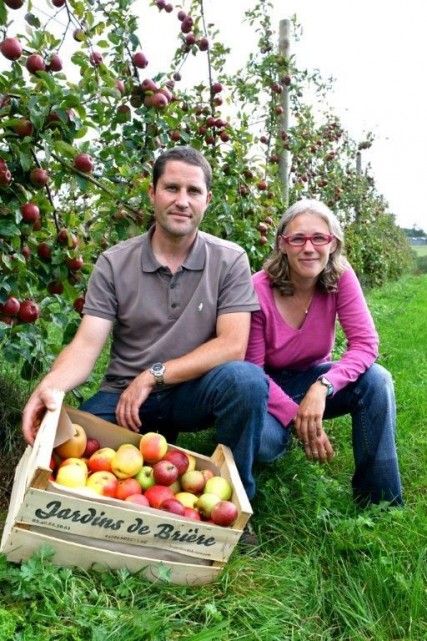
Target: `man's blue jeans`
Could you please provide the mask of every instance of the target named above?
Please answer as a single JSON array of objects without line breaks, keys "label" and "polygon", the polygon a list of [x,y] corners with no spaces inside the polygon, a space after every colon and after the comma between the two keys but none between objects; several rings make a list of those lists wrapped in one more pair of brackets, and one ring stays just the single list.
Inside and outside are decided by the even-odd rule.
[{"label": "man's blue jeans", "polygon": [[[388,371],[378,364],[374,364],[355,381],[326,400],[324,420],[350,414],[352,422],[352,440],[355,468],[352,483],[354,499],[361,505],[379,502],[383,499],[395,505],[402,504],[402,492],[395,441],[396,412],[393,382]],[[275,381],[295,402],[300,403],[309,388],[321,374],[325,374],[330,369],[331,364],[323,364],[307,371],[299,372],[289,370],[268,372]],[[259,453],[256,459],[260,462],[271,462],[285,453],[289,447],[291,438],[291,429],[285,429],[273,416],[269,414],[263,431]]]},{"label": "man's blue jeans", "polygon": [[[141,432],[157,431],[163,434],[173,444],[179,432],[194,432],[208,428],[215,424],[218,442],[225,444],[231,448],[242,482],[250,499],[254,496],[256,488],[252,470],[254,460],[258,453],[261,432],[267,410],[268,382],[262,369],[250,363],[237,361],[219,366],[197,379],[162,390],[152,392],[140,408]],[[116,423],[115,411],[121,394],[100,391],[82,404],[80,409],[91,413],[112,423]]]}]

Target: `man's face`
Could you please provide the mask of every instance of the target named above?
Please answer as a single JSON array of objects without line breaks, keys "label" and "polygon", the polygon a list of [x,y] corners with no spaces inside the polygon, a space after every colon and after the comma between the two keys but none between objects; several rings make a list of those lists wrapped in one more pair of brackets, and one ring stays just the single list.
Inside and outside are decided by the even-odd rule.
[{"label": "man's face", "polygon": [[204,213],[211,199],[211,193],[207,189],[202,168],[179,161],[171,160],[166,163],[164,172],[157,182],[156,189],[151,184],[149,190],[149,196],[154,209],[154,214],[157,227],[167,236],[175,238],[190,236],[194,237],[195,233],[203,218]]}]

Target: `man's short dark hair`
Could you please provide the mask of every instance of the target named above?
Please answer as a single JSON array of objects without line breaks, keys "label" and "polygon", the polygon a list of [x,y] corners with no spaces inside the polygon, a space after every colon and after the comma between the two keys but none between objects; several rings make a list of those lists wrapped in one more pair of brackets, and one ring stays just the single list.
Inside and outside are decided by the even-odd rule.
[{"label": "man's short dark hair", "polygon": [[157,182],[163,174],[165,170],[166,163],[170,161],[178,161],[199,167],[202,169],[204,176],[207,190],[210,191],[212,180],[212,169],[209,163],[201,152],[190,147],[180,146],[167,150],[160,155],[155,162],[153,168],[152,179],[154,190],[156,189]]}]

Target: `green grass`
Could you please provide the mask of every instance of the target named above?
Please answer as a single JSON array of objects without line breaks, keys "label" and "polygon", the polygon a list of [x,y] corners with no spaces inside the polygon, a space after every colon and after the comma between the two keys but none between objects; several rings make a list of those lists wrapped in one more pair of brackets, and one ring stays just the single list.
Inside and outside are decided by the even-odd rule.
[{"label": "green grass", "polygon": [[411,245],[411,249],[418,255],[416,256],[427,256],[427,244],[425,245]]},{"label": "green grass", "polygon": [[[297,446],[281,462],[257,469],[259,491],[253,503],[253,522],[261,541],[260,549],[248,554],[237,548],[217,583],[197,588],[149,583],[125,570],[107,573],[53,568],[47,555],[40,555],[17,567],[0,558],[0,640],[10,641],[203,641],[427,641],[427,446],[427,337],[425,320],[427,312],[427,275],[405,278],[369,293],[369,303],[381,337],[380,362],[392,372],[395,381],[398,410],[398,443],[406,505],[402,510],[376,506],[360,512],[352,503],[350,489],[352,455],[347,417],[326,424],[338,453],[334,463],[324,468],[308,463]],[[209,431],[202,437],[182,435],[180,443],[200,452],[210,452]]]}]

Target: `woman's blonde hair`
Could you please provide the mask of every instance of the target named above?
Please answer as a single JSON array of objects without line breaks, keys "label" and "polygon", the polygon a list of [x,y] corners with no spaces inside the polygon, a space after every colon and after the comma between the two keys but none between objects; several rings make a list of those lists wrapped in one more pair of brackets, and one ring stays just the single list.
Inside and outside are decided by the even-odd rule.
[{"label": "woman's blonde hair", "polygon": [[341,226],[336,216],[323,202],[313,199],[302,199],[295,203],[286,210],[281,219],[278,226],[275,239],[275,246],[270,256],[263,265],[263,270],[268,274],[272,286],[278,289],[285,297],[294,294],[294,287],[290,279],[289,263],[287,256],[280,251],[279,246],[280,237],[284,234],[291,221],[301,214],[307,214],[319,217],[327,223],[330,233],[335,237],[335,248],[330,254],[328,262],[326,266],[319,276],[316,287],[319,291],[332,292],[336,291],[339,278],[347,266],[347,262],[343,255],[344,243],[344,234]]}]

